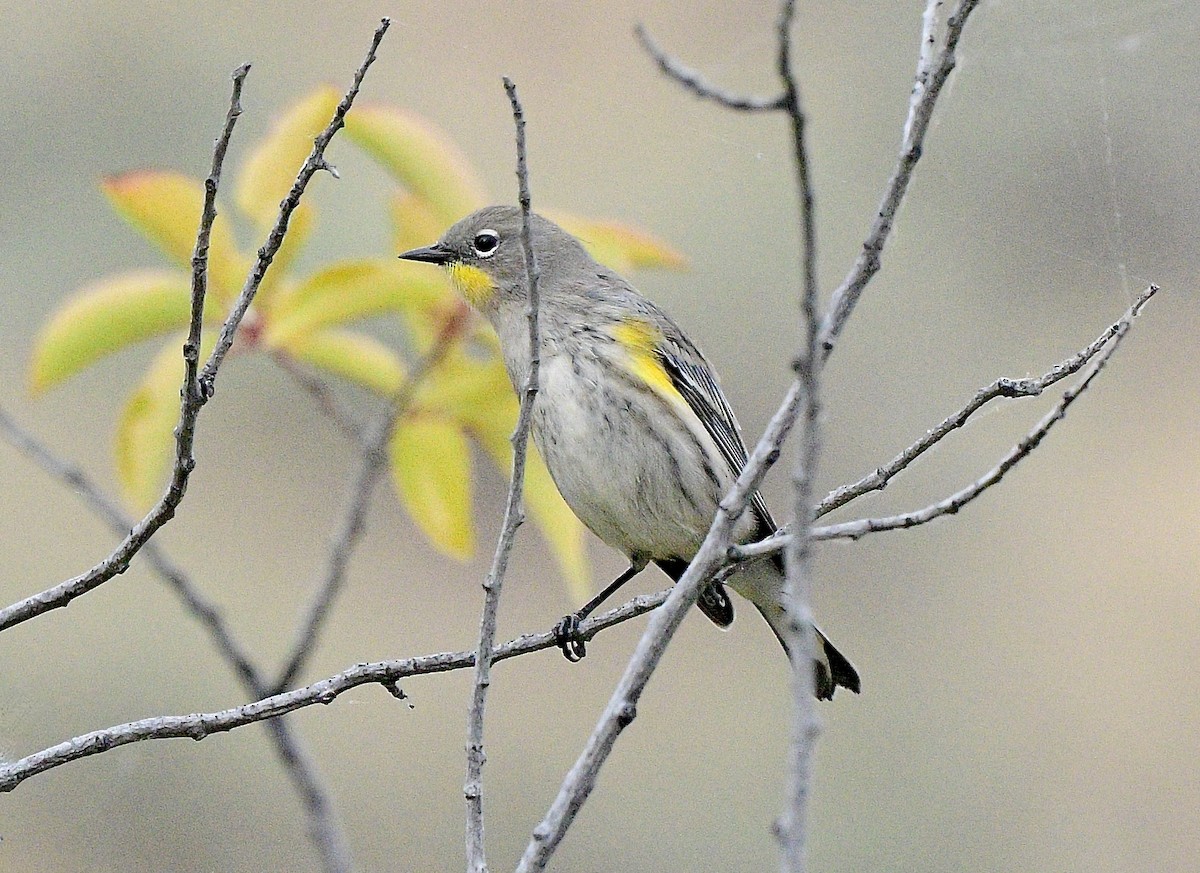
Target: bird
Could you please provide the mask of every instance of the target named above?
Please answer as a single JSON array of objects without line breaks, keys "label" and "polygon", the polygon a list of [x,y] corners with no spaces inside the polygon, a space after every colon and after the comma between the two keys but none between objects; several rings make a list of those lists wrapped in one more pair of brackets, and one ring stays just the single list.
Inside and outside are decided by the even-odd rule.
[{"label": "bird", "polygon": [[[545,217],[529,212],[530,240],[538,268],[539,381],[531,416],[531,435],[566,504],[599,539],[628,557],[629,567],[579,610],[564,617],[554,628],[555,640],[568,660],[579,660],[587,654],[579,623],[629,580],[653,562],[675,582],[681,578],[707,534],[720,502],[748,461],[738,422],[713,369],[699,349],[665,312],[614,271],[594,260],[578,239]],[[509,379],[518,394],[526,383],[531,363],[528,319],[529,287],[522,239],[523,211],[515,206],[494,204],[455,222],[434,244],[399,254],[400,259],[437,265],[446,270],[455,289],[494,328]],[[771,559],[747,562],[725,582],[757,608],[787,652],[784,563],[777,553]],[[859,672],[814,624],[814,692],[819,699],[831,699],[838,686],[860,693]],[[761,494],[756,492],[734,529],[738,543],[756,541],[778,530]],[[722,583],[709,583],[701,590],[697,607],[720,628],[728,627],[734,619],[734,605]]]}]

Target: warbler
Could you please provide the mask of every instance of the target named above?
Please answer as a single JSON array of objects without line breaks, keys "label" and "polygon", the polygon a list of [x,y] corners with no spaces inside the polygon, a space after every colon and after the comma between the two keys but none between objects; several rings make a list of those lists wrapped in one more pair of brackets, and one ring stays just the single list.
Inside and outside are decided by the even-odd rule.
[{"label": "warbler", "polygon": [[[531,422],[531,435],[565,501],[593,534],[628,557],[630,567],[583,608],[559,621],[554,634],[567,659],[579,660],[586,652],[578,624],[612,593],[652,562],[677,582],[705,539],[720,502],[748,460],[737,420],[705,356],[667,315],[612,270],[596,262],[576,238],[545,218],[531,214],[531,241],[539,270],[540,373]],[[399,258],[444,266],[458,292],[493,325],[511,383],[520,393],[529,374],[528,286],[522,241],[522,213],[516,206],[490,206],[457,222],[435,244],[403,253]],[[784,571],[779,555],[769,561],[750,562],[727,582],[760,611],[782,644],[785,640]],[[838,686],[860,691],[858,672],[819,629],[815,629],[814,675],[816,696],[829,700]],[[750,542],[775,532],[776,526],[761,495],[756,492],[734,531],[737,542]],[[710,584],[702,592],[697,605],[717,626],[728,627],[734,619],[733,603],[721,584]]]}]

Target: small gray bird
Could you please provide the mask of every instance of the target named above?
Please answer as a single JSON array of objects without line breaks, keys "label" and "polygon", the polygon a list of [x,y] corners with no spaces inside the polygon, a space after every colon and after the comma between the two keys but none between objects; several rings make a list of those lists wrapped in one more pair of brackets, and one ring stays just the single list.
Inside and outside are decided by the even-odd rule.
[{"label": "small gray bird", "polygon": [[[586,655],[578,624],[596,607],[652,561],[677,582],[700,547],[721,501],[748,460],[736,418],[703,354],[663,311],[615,273],[594,260],[575,237],[538,215],[531,218],[532,243],[539,268],[541,355],[539,386],[530,432],[566,502],[594,534],[629,557],[630,567],[578,612],[565,617],[554,630],[562,651],[572,661]],[[491,205],[460,220],[435,244],[400,254],[400,258],[445,266],[457,290],[495,328],[511,383],[520,392],[530,367],[526,271],[521,239],[522,216],[516,207]],[[750,563],[728,581],[730,586],[757,607],[782,643],[785,625],[783,564],[778,558]],[[816,627],[814,671],[816,696],[829,700],[838,685],[859,692],[858,672]],[[737,542],[750,542],[772,534],[777,528],[760,494],[755,493],[735,532]],[[734,618],[733,604],[721,584],[711,584],[702,593],[697,606],[718,626],[727,627]]]}]

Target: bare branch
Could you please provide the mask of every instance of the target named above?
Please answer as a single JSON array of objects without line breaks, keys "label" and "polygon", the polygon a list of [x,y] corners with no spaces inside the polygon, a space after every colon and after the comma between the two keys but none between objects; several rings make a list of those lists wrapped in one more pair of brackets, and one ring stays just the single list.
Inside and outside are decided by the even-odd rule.
[{"label": "bare branch", "polygon": [[467,769],[464,790],[466,805],[466,852],[468,873],[486,873],[486,862],[482,772],[486,757],[484,749],[484,721],[500,595],[517,530],[524,519],[522,499],[532,413],[539,386],[540,360],[539,297],[539,271],[531,233],[531,201],[528,179],[524,112],[513,81],[506,77],[502,81],[510,102],[516,133],[518,195],[522,218],[521,240],[527,279],[528,304],[526,314],[528,322],[529,366],[521,397],[517,424],[511,439],[514,453],[513,468],[502,527],[490,570],[483,584],[485,595],[481,620],[472,696],[468,719],[468,737],[466,747]]},{"label": "bare branch", "polygon": [[945,83],[956,64],[956,49],[967,20],[980,0],[961,0],[947,22],[944,44],[931,68],[928,65],[931,52],[928,42],[936,25],[936,0],[928,0],[924,21],[918,67],[902,140],[900,155],[859,256],[840,286],[835,291],[821,330],[822,355],[827,359],[865,287],[880,268],[882,253],[907,190],[915,167],[921,156],[924,141],[937,100]]},{"label": "bare branch", "polygon": [[745,112],[777,111],[785,108],[786,95],[767,98],[749,95],[739,95],[725,90],[706,81],[699,72],[686,66],[665,52],[651,36],[641,23],[635,26],[635,34],[645,50],[667,76],[698,97],[713,101],[726,108]]},{"label": "bare branch", "polygon": [[291,722],[286,718],[271,719],[267,724],[276,752],[301,799],[306,814],[309,837],[319,853],[323,870],[327,873],[350,873],[353,867],[346,837],[338,822],[328,790],[320,780],[315,763],[293,730]]},{"label": "bare branch", "polygon": [[902,141],[907,141],[910,135],[916,106],[922,98],[928,86],[929,76],[936,58],[938,22],[938,14],[945,0],[927,0],[925,10],[922,17],[922,30],[917,69],[910,98],[910,110],[902,134]]},{"label": "bare branch", "polygon": [[367,71],[375,59],[378,47],[390,25],[390,19],[384,17],[375,32],[366,56],[354,75],[351,85],[336,108],[329,124],[315,139],[312,151],[300,169],[290,191],[281,203],[278,217],[258,255],[244,286],[221,330],[214,348],[200,376],[201,388],[208,397],[213,393],[216,373],[233,343],[239,326],[286,235],[292,214],[298,206],[310,180],[318,171],[331,169],[324,156],[325,150],[335,134],[344,126],[344,118],[352,106]]},{"label": "bare branch", "polygon": [[370,498],[386,465],[386,448],[396,424],[411,405],[419,387],[461,335],[469,316],[464,306],[455,309],[441,328],[432,346],[416,363],[384,412],[363,439],[362,463],[350,493],[342,520],[332,539],[322,580],[317,584],[278,679],[270,689],[275,692],[283,691],[294,682],[314,649],[322,626],[334,600],[344,584],[350,559],[363,531]]},{"label": "bare branch", "polygon": [[[818,518],[869,492],[881,490],[900,472],[953,431],[964,426],[979,409],[996,398],[1036,397],[1049,387],[1081,370],[1112,338],[1125,322],[1119,321],[1105,330],[1097,339],[1071,357],[1057,364],[1040,377],[1019,379],[1002,377],[978,391],[968,403],[899,454],[886,464],[854,483],[840,487],[831,492],[814,508],[813,517]],[[1126,317],[1135,317],[1145,303],[1158,289],[1152,285],[1134,304]]]},{"label": "bare branch", "polygon": [[207,282],[207,264],[210,232],[216,216],[215,201],[224,160],[234,127],[241,113],[240,96],[249,65],[244,65],[234,71],[231,99],[222,132],[215,142],[210,173],[205,182],[205,196],[192,261],[191,310],[188,336],[183,348],[185,374],[181,391],[181,408],[179,422],[175,431],[176,453],[169,487],[150,511],[133,529],[126,529],[124,539],[109,556],[86,572],[54,587],[0,610],[0,631],[67,604],[126,570],[132,557],[147,543],[157,530],[171,519],[184,495],[189,477],[195,463],[192,449],[197,417],[208,396],[198,376],[198,364]]},{"label": "bare branch", "polygon": [[[1104,334],[1107,343],[1098,354],[1091,355],[1091,362],[1080,382],[1065,392],[1062,398],[1046,416],[990,470],[974,482],[944,499],[921,509],[893,516],[864,519],[813,528],[810,533],[811,540],[857,539],[870,533],[911,528],[947,514],[953,514],[1001,480],[1005,474],[1034,450],[1077,398],[1084,391],[1110,358],[1146,302],[1158,292],[1158,285],[1151,285],[1119,320]],[[783,531],[755,544],[730,548],[730,556],[736,560],[757,558],[783,550],[792,536],[789,532]]]},{"label": "bare branch", "polygon": [[[351,868],[346,840],[337,823],[328,794],[317,773],[315,765],[285,719],[278,719],[267,724],[276,752],[300,796],[307,817],[310,836],[321,858],[323,869],[329,873],[344,873]],[[160,549],[154,540],[145,544],[140,554],[180,599],[186,608],[203,626],[222,657],[233,669],[248,693],[261,698],[269,693],[265,679],[224,621],[217,606],[206,597],[187,575]],[[128,532],[132,522],[112,499],[78,467],[58,457],[30,433],[19,426],[4,410],[0,408],[0,432],[53,478],[60,480],[82,498],[95,514],[120,536]]]},{"label": "bare branch", "polygon": [[805,136],[807,122],[791,60],[791,34],[795,11],[795,0],[783,0],[778,23],[778,73],[785,89],[783,102],[793,133],[793,157],[797,178],[802,261],[801,326],[802,348],[794,363],[802,399],[799,450],[793,477],[795,492],[795,518],[800,520],[785,556],[786,573],[784,603],[789,619],[784,637],[792,666],[793,725],[789,744],[787,798],[775,830],[781,849],[781,866],[785,873],[803,873],[806,867],[808,798],[811,784],[812,753],[822,728],[814,704],[814,677],[811,667],[814,643],[813,621],[810,605],[812,553],[808,534],[812,519],[813,482],[821,448],[819,362],[816,348],[820,327],[817,299],[815,208]]},{"label": "bare branch", "polygon": [[195,463],[192,451],[196,422],[202,407],[213,395],[217,371],[233,341],[238,328],[287,232],[288,222],[312,176],[324,165],[324,149],[341,126],[390,21],[385,18],[377,29],[366,58],[356,73],[351,87],[339,105],[329,126],[316,138],[312,154],[302,168],[292,188],[281,205],[279,216],[219,334],[215,347],[203,369],[197,373],[207,265],[208,239],[215,216],[215,200],[223,160],[240,110],[240,93],[249,65],[235,70],[233,92],[225,126],[215,145],[212,169],[205,183],[205,199],[193,260],[192,309],[188,339],[184,344],[185,378],[183,383],[180,422],[176,429],[177,451],[169,487],[154,507],[109,556],[85,573],[59,585],[0,610],[0,631],[67,604],[126,570],[131,559],[159,529],[172,518],[185,493],[188,480]]},{"label": "bare branch", "polygon": [[[475,651],[462,651],[407,659],[362,663],[311,685],[266,697],[250,704],[216,712],[150,718],[84,734],[13,762],[0,763],[0,793],[11,791],[27,779],[51,769],[131,743],[155,739],[188,738],[197,740],[286,714],[316,704],[329,704],[349,690],[367,684],[380,684],[395,697],[398,681],[412,676],[447,672],[472,667],[475,659]],[[580,635],[588,641],[601,631],[656,609],[666,601],[670,591],[665,590],[652,595],[638,597],[613,610],[585,621],[580,626]],[[524,634],[493,649],[493,663],[557,646],[553,633]]]},{"label": "bare branch", "polygon": [[[145,544],[140,554],[177,595],[187,608],[206,630],[223,659],[232,666],[243,684],[250,686],[262,680],[248,652],[236,641],[215,604],[208,600],[179,567],[171,561],[154,541]],[[121,509],[116,501],[110,497],[77,466],[58,457],[30,433],[16,423],[6,411],[0,408],[0,430],[8,441],[19,449],[52,477],[62,482],[83,499],[84,503],[119,536],[127,534],[133,522]]]},{"label": "bare branch", "polygon": [[310,372],[292,357],[286,350],[276,349],[271,352],[271,357],[281,369],[291,377],[293,381],[311,397],[318,407],[335,425],[340,431],[358,447],[365,449],[367,445],[366,425],[356,420],[354,416],[336,396],[330,385]]},{"label": "bare branch", "polygon": [[1064,418],[1069,407],[1086,389],[1116,351],[1142,304],[1157,292],[1157,286],[1152,285],[1119,323],[1110,343],[1098,354],[1087,368],[1080,382],[1066,391],[1060,400],[1025,437],[1006,454],[998,464],[973,483],[944,499],[922,509],[890,517],[864,519],[813,529],[812,538],[826,539],[845,538],[856,539],[869,533],[908,528],[923,524],[941,516],[955,513],[992,486],[1000,482],[1006,473],[1036,449],[1055,424]]}]

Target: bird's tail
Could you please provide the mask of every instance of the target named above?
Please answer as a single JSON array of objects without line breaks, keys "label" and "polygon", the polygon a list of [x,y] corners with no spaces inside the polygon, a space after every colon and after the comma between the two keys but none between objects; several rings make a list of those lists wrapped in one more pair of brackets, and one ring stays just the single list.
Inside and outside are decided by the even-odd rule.
[{"label": "bird's tail", "polygon": [[[752,602],[767,621],[787,653],[787,615],[782,602],[784,577],[781,568],[772,561],[760,561],[750,566],[730,579],[729,584],[741,595]],[[860,679],[857,671],[847,658],[839,651],[819,628],[814,625],[814,689],[817,697],[824,700],[831,699],[837,687],[844,687],[857,694],[860,690]]]}]

